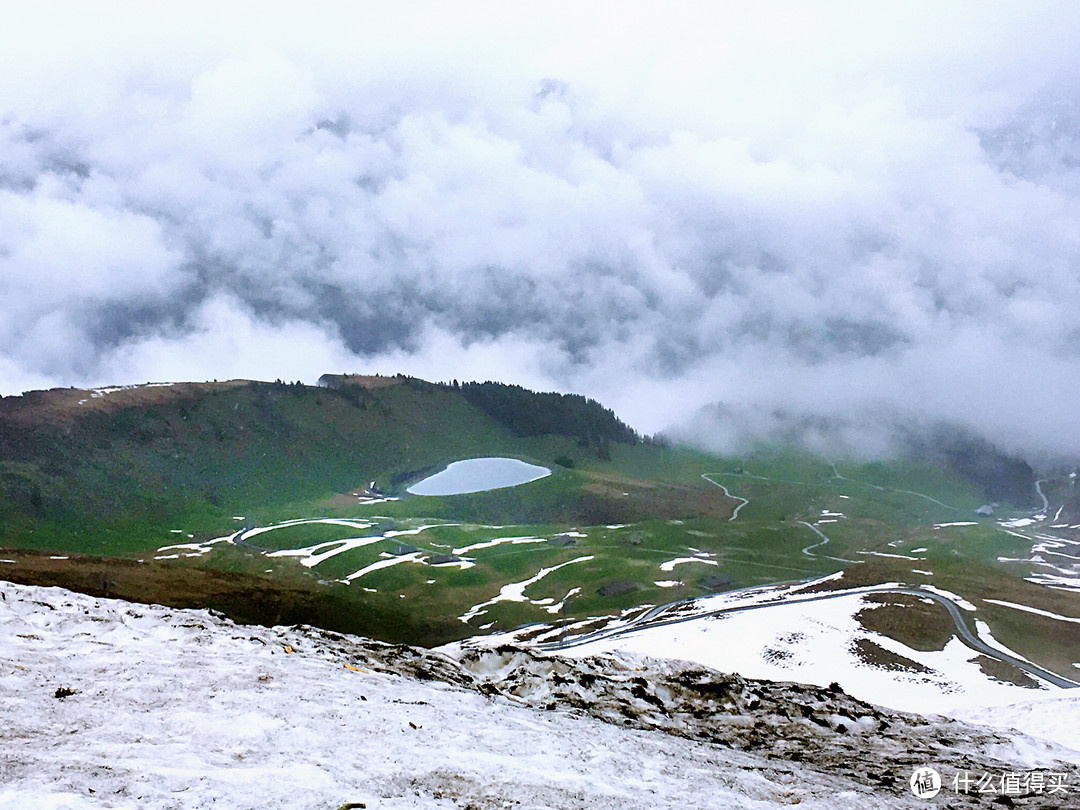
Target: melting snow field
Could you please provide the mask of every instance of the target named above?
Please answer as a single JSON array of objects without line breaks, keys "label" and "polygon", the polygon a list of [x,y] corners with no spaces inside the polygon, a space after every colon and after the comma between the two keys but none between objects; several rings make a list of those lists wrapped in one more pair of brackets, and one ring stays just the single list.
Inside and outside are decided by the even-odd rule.
[{"label": "melting snow field", "polygon": [[659,564],[660,571],[668,572],[672,572],[677,565],[682,565],[690,563],[702,563],[714,566],[719,566],[718,562],[710,559],[698,557],[681,557]]},{"label": "melting snow field", "polygon": [[[1071,693],[1047,685],[1044,691],[1029,689],[991,679],[971,660],[977,655],[953,636],[942,651],[919,652],[887,637],[865,630],[854,615],[866,606],[860,593],[828,600],[800,602],[791,601],[762,608],[640,630],[566,649],[565,655],[588,655],[613,649],[649,656],[692,660],[721,671],[738,673],[746,677],[796,681],[824,686],[836,681],[851,695],[870,702],[905,711],[950,714],[958,710],[1028,701],[1040,695],[1063,695]],[[897,671],[869,665],[861,660],[854,645],[862,638],[920,665],[926,671]],[[998,646],[984,629],[986,642]],[[759,600],[751,592],[748,604]]]},{"label": "melting snow field", "polygon": [[[38,810],[232,808],[331,810],[349,802],[380,809],[479,807],[566,808],[764,808],[796,804],[808,810],[853,810],[869,806],[866,790],[811,769],[796,772],[756,755],[652,731],[627,729],[580,714],[537,710],[442,682],[372,671],[349,652],[358,648],[350,637],[286,629],[237,626],[203,611],[183,611],[83,596],[55,588],[33,588],[0,582],[0,693],[4,696],[0,743],[0,807]],[[873,807],[901,810],[907,801],[883,796]]]},{"label": "melting snow field", "polygon": [[466,613],[459,617],[462,622],[468,622],[473,618],[486,612],[485,608],[500,602],[512,601],[517,602],[528,602],[537,606],[551,605],[549,612],[554,613],[561,609],[567,598],[582,589],[574,588],[556,605],[552,605],[554,599],[548,597],[537,600],[531,599],[525,596],[524,591],[529,587],[553,572],[567,566],[582,562],[586,562],[594,559],[593,555],[585,555],[554,566],[543,568],[535,575],[526,580],[520,582],[510,583],[502,587],[497,595],[491,599],[471,607]]},{"label": "melting snow field", "polygon": [[470,493],[515,486],[544,478],[551,474],[551,469],[510,458],[478,458],[451,463],[446,469],[424,479],[406,490],[409,494],[425,496],[443,496]]}]

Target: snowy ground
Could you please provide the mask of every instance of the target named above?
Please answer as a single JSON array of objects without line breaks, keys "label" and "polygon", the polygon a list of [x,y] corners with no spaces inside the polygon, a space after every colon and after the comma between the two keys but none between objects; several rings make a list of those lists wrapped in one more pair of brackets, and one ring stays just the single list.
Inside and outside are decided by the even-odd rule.
[{"label": "snowy ground", "polygon": [[[0,808],[334,808],[361,801],[369,808],[558,808],[693,807],[762,808],[793,804],[808,808],[908,808],[908,797],[877,792],[858,781],[752,752],[602,721],[582,711],[545,711],[524,705],[525,699],[495,689],[486,696],[457,663],[441,655],[310,630],[237,626],[203,611],[183,611],[93,598],[54,588],[35,588],[0,582],[0,692],[3,696],[0,755]],[[848,746],[850,736],[800,720],[807,733]],[[627,692],[638,689],[631,666],[613,663]],[[954,740],[973,738],[946,729],[941,733]],[[735,714],[728,725],[737,731],[744,718]],[[1043,759],[1060,756],[1044,746]],[[547,681],[531,681],[533,693]]]},{"label": "snowy ground", "polygon": [[[235,626],[203,611],[181,611],[91,598],[61,590],[0,583],[0,691],[4,696],[0,756],[0,808],[148,808],[241,807],[336,808],[347,802],[364,802],[369,807],[525,807],[764,807],[801,800],[804,807],[863,807],[868,796],[817,778],[805,786],[788,768],[770,768],[744,755],[663,734],[623,729],[589,718],[526,708],[437,681],[423,681],[353,665],[348,639],[324,642],[299,632]],[[70,697],[56,698],[58,688],[76,690]]]},{"label": "snowy ground", "polygon": [[[746,677],[796,681],[823,685],[838,681],[846,691],[865,700],[905,711],[947,713],[954,709],[1016,702],[1038,696],[1038,692],[991,679],[969,660],[977,655],[954,637],[941,652],[918,652],[896,641],[864,629],[853,616],[866,605],[861,594],[823,601],[792,603],[650,629],[566,650],[566,654],[587,655],[615,649],[649,656],[689,659],[724,672],[737,672]],[[928,671],[903,672],[871,666],[861,661],[853,646],[859,638],[870,639],[883,648],[916,662]]]}]

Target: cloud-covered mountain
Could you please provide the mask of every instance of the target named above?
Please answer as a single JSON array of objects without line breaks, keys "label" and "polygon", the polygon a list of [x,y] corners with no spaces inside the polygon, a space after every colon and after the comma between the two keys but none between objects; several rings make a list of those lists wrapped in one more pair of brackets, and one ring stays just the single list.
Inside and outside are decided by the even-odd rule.
[{"label": "cloud-covered mountain", "polygon": [[522,11],[499,4],[410,4],[400,10],[267,7],[149,9],[118,3],[116,17],[71,4],[19,12],[0,36],[0,389],[240,376],[313,380],[323,371],[403,371],[437,379],[489,377],[595,395],[646,433],[672,426],[717,402],[735,420],[696,419],[695,435],[728,446],[733,424],[754,434],[784,414],[842,424],[852,446],[880,448],[879,422],[955,422],[1019,451],[1080,453],[1074,425],[1080,302],[1080,90],[1075,62],[1080,14],[1071,3],[1037,3],[1010,10],[973,3],[909,4],[890,10],[840,2],[821,9],[776,1],[753,11],[682,3],[659,15],[645,5],[580,7],[562,3]]}]

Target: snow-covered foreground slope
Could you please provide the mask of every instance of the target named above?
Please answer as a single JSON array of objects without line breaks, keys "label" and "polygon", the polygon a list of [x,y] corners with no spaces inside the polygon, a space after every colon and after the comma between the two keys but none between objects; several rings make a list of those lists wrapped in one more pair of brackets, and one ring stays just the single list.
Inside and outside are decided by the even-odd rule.
[{"label": "snow-covered foreground slope", "polygon": [[[1026,701],[1036,697],[1071,693],[1034,680],[1035,689],[1002,682],[985,673],[976,662],[978,655],[954,636],[940,651],[919,651],[862,626],[855,614],[870,606],[864,594],[854,594],[821,601],[784,601],[757,609],[685,620],[680,623],[649,627],[564,650],[569,655],[590,655],[615,649],[643,655],[691,660],[724,672],[737,672],[746,677],[796,681],[821,685],[837,682],[849,693],[862,699],[903,711],[949,714],[970,709]],[[878,665],[865,661],[859,645],[868,643],[892,657]],[[1074,697],[1074,715],[1080,723],[1080,693]],[[702,610],[710,609],[712,600],[698,600]],[[986,629],[984,640],[993,640]]]},{"label": "snow-covered foreground slope", "polygon": [[[1063,752],[1028,740],[1014,740],[951,722],[932,722],[881,711],[832,690],[754,682],[642,660],[563,659],[514,648],[461,651],[460,662],[436,653],[313,630],[238,626],[204,611],[183,611],[88,597],[57,589],[0,584],[0,808],[336,808],[353,801],[374,808],[770,807],[797,803],[805,808],[907,808],[906,780],[913,766],[928,762],[1004,770],[1046,765],[1077,779],[1077,770],[1057,761]],[[1030,807],[1061,807],[1054,797],[1035,797]],[[978,799],[955,796],[958,806],[978,806]]]}]

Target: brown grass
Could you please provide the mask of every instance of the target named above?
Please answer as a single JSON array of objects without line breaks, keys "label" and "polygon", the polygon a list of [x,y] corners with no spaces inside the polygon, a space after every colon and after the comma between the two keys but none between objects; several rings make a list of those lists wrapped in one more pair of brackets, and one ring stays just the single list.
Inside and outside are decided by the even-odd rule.
[{"label": "brown grass", "polygon": [[972,661],[978,665],[983,673],[996,680],[1001,681],[1028,688],[1038,688],[1041,683],[1029,675],[1011,664],[983,655],[977,655]]},{"label": "brown grass", "polygon": [[700,487],[639,479],[607,473],[587,472],[588,482],[581,487],[585,492],[614,503],[632,502],[635,510],[649,517],[664,518],[684,518],[705,517],[723,520],[729,518],[739,501],[726,497],[718,487]]},{"label": "brown grass", "polygon": [[302,576],[284,580],[280,571],[275,576],[222,571],[190,565],[70,554],[67,559],[53,559],[49,553],[0,547],[0,557],[16,563],[0,563],[0,579],[27,585],[60,587],[94,596],[181,608],[215,609],[239,623],[269,626],[303,624],[390,641],[433,646],[468,635],[470,630],[455,619],[418,621],[405,613],[396,605],[386,606],[365,601],[355,590],[335,590],[322,587]]},{"label": "brown grass", "polygon": [[929,668],[913,660],[886,649],[869,639],[859,639],[851,645],[850,649],[862,663],[885,670],[920,673],[927,673],[932,672]]},{"label": "brown grass", "polygon": [[864,628],[900,642],[913,649],[921,651],[942,651],[953,634],[952,623],[944,606],[936,602],[928,604],[914,596],[903,594],[878,594],[865,596],[864,601],[873,604],[857,612],[855,617]]},{"label": "brown grass", "polygon": [[7,397],[0,400],[0,413],[15,423],[64,422],[88,413],[111,413],[127,407],[157,405],[185,399],[192,399],[211,391],[240,387],[250,384],[249,380],[231,380],[222,382],[180,383],[166,386],[160,385],[142,385],[112,392],[99,396],[93,396],[93,390],[69,388],[58,388],[41,391],[30,391],[19,397]]}]

